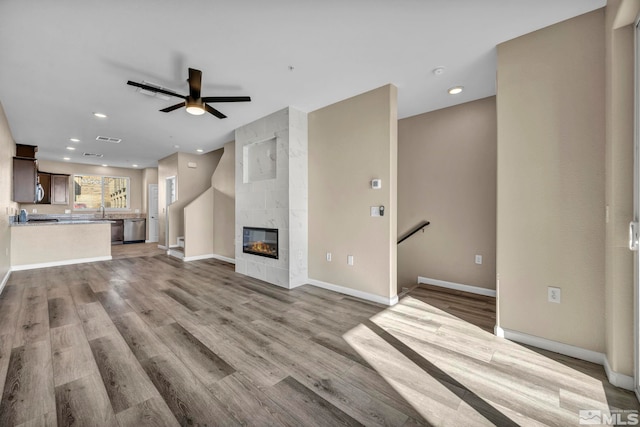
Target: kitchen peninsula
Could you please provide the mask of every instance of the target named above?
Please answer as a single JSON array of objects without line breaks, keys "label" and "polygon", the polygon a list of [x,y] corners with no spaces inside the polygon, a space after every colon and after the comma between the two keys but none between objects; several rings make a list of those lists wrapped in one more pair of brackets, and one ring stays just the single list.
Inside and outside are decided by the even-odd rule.
[{"label": "kitchen peninsula", "polygon": [[40,222],[12,223],[10,228],[11,236],[11,261],[13,270],[20,270],[107,260],[111,260],[111,223],[108,219],[100,220],[71,219],[47,222]]}]

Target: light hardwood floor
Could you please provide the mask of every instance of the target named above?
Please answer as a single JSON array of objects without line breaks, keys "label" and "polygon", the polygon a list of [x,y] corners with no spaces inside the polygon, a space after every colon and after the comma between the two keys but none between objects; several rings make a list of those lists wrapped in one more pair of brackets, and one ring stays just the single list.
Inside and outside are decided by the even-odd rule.
[{"label": "light hardwood floor", "polygon": [[578,410],[619,408],[636,411],[639,406],[633,394],[608,385],[601,366],[521,346],[491,335],[495,314],[493,299],[419,286],[391,309],[307,285],[288,291],[235,273],[232,265],[213,260],[185,263],[162,254],[154,244],[114,247],[113,261],[15,272],[0,297],[0,426],[93,426],[254,425],[258,426],[355,425],[443,425],[454,426],[579,425]]}]

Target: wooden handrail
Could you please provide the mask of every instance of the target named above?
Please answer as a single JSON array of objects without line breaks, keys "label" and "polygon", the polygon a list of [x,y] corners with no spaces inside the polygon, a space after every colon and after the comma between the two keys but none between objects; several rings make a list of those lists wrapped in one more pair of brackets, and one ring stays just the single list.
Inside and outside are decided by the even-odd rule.
[{"label": "wooden handrail", "polygon": [[413,235],[419,231],[430,225],[429,221],[424,220],[417,226],[411,231],[406,234],[398,240],[397,244],[399,244]]}]

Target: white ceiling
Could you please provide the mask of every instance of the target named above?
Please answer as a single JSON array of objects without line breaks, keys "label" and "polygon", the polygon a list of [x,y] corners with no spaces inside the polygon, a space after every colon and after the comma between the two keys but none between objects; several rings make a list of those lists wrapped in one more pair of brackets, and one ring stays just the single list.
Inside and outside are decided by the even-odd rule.
[{"label": "white ceiling", "polygon": [[[399,118],[406,117],[495,94],[496,44],[603,6],[606,0],[180,0],[119,0],[1,0],[0,5],[0,96],[16,142],[39,146],[38,158],[61,161],[66,155],[74,162],[126,167],[157,165],[157,160],[177,151],[214,150],[233,139],[234,129],[289,105],[308,112],[391,82],[399,88]],[[250,95],[253,102],[212,105],[229,117],[221,121],[212,115],[190,116],[183,108],[167,114],[157,110],[179,102],[176,98],[166,101],[136,93],[136,88],[126,85],[127,80],[152,82],[186,95],[187,67],[203,70],[202,96]],[[120,145],[95,141],[97,135],[122,138]],[[447,95],[447,88],[462,84],[466,89],[458,96]],[[105,154],[102,160],[82,158],[83,151]],[[436,76],[431,71],[438,66],[446,67],[444,75]],[[107,113],[108,119],[96,119],[92,112]],[[67,146],[77,146],[77,151],[67,151]],[[81,143],[69,142],[75,136]]]}]

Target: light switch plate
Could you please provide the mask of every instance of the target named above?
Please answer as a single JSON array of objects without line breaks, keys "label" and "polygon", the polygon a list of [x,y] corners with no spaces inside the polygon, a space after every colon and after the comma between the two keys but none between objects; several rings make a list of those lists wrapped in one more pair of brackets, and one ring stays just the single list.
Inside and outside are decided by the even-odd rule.
[{"label": "light switch plate", "polygon": [[370,209],[370,216],[373,217],[379,217],[380,215],[380,207],[378,206],[371,206]]},{"label": "light switch plate", "polygon": [[348,259],[347,261],[348,265],[353,266],[354,264],[354,259],[353,255],[348,255]]},{"label": "light switch plate", "polygon": [[561,303],[561,289],[557,287],[548,287],[548,302],[557,303]]}]

